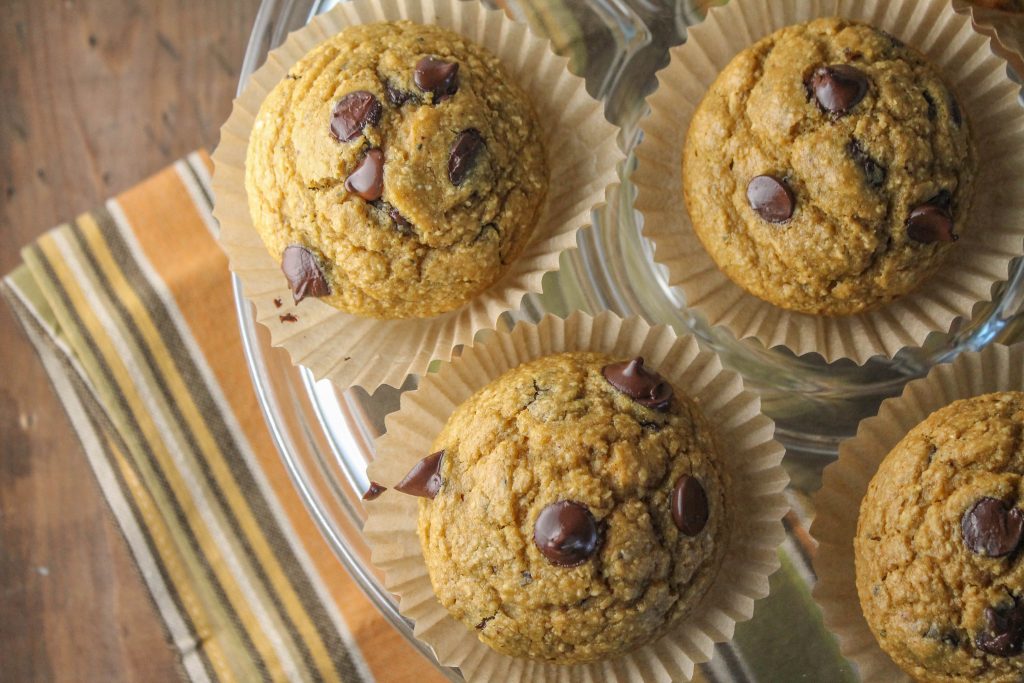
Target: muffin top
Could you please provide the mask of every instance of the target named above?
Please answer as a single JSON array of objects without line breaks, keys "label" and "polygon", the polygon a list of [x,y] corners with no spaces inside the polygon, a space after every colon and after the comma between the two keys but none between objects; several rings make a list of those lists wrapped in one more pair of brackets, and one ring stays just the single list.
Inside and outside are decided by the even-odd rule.
[{"label": "muffin top", "polygon": [[497,280],[528,242],[538,220],[547,189],[548,172],[536,115],[524,92],[510,78],[494,55],[450,31],[434,26],[397,22],[351,26],[318,46],[296,64],[263,102],[251,133],[246,162],[246,184],[251,216],[271,255],[279,260],[297,301],[313,295],[348,313],[377,318],[429,317],[457,308]]},{"label": "muffin top", "polygon": [[729,534],[728,478],[718,460],[712,433],[696,404],[637,360],[621,361],[601,354],[577,352],[548,356],[512,369],[473,395],[453,413],[433,446],[438,452],[425,459],[397,489],[421,495],[418,530],[429,575],[439,601],[456,618],[477,632],[481,641],[507,655],[565,663],[590,661],[619,655],[654,639],[699,604],[719,568]]},{"label": "muffin top", "polygon": [[696,233],[722,272],[750,293],[785,309],[819,315],[845,315],[863,312],[909,292],[945,261],[966,220],[977,162],[966,117],[937,71],[921,54],[886,33],[852,21],[830,18],[781,29],[737,55],[718,77],[698,107],[688,131],[683,161],[684,198]]},{"label": "muffin top", "polygon": [[937,411],[917,426],[888,454],[872,480],[861,507],[855,543],[857,589],[864,614],[880,645],[904,670],[923,681],[1018,681],[1024,678],[1024,570],[1020,549],[1024,523],[1024,392],[1004,392],[957,401]]}]

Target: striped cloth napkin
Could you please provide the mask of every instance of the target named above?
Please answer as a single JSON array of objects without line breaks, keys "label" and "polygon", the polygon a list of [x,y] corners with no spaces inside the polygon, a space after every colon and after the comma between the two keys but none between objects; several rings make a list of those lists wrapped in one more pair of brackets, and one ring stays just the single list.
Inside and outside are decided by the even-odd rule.
[{"label": "striped cloth napkin", "polygon": [[[22,251],[23,262],[0,286],[40,356],[82,442],[86,454],[177,649],[187,677],[194,681],[441,681],[445,678],[390,626],[342,569],[304,508],[271,441],[249,378],[234,312],[227,261],[215,242],[217,226],[211,214],[209,157],[198,152],[71,223],[57,227]],[[794,493],[781,569],[772,577],[770,597],[758,603],[754,620],[740,625],[733,640],[695,674],[698,681],[855,680],[811,599],[807,502]]]}]

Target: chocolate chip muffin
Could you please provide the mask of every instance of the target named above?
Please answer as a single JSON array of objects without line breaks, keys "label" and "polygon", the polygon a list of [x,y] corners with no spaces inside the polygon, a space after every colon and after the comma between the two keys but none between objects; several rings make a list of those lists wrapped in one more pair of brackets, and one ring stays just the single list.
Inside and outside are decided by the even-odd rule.
[{"label": "chocolate chip muffin", "polygon": [[967,219],[977,162],[967,120],[952,91],[922,55],[886,33],[860,23],[830,17],[781,29],[737,55],[717,78],[696,111],[688,132],[682,163],[685,201],[697,235],[721,271],[751,294],[788,310],[836,317],[864,312],[910,292],[945,262]]},{"label": "chocolate chip muffin", "polygon": [[1021,681],[1024,677],[1024,563],[1020,549],[1024,526],[1024,392],[1003,392],[957,401],[935,412],[908,433],[885,458],[871,482],[862,504],[854,546],[858,595],[867,621],[882,647],[899,666],[918,679],[930,681]]},{"label": "chocolate chip muffin", "polygon": [[729,479],[720,465],[712,432],[696,404],[637,359],[622,361],[597,353],[567,353],[541,358],[513,369],[474,394],[453,413],[434,445],[436,452],[421,461],[395,489],[421,497],[418,530],[429,575],[438,599],[455,618],[475,630],[482,642],[507,655],[563,663],[585,662],[616,656],[651,641],[698,606],[718,571],[730,533]]},{"label": "chocolate chip muffin", "polygon": [[378,318],[428,317],[455,309],[498,280],[531,238],[547,191],[548,172],[536,115],[524,92],[510,78],[494,55],[449,30],[397,21],[349,27],[320,45],[295,65],[262,104],[251,133],[246,162],[246,185],[253,222],[274,258],[279,260],[297,301],[311,295],[351,314]]}]

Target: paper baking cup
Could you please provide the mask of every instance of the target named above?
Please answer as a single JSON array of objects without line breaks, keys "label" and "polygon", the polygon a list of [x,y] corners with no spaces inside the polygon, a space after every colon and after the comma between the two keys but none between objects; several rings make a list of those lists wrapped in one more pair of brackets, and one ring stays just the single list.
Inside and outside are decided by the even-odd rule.
[{"label": "paper baking cup", "polygon": [[958,12],[967,14],[971,17],[974,28],[980,32],[992,38],[992,47],[1001,56],[1009,62],[1019,76],[1024,76],[1024,12],[1009,12],[977,6],[967,0],[954,0],[954,6]]},{"label": "paper baking cup", "polygon": [[773,439],[774,423],[761,414],[758,396],[745,390],[740,375],[724,369],[715,354],[700,350],[693,336],[677,337],[669,327],[650,327],[638,318],[623,321],[607,311],[593,318],[578,311],[566,320],[548,315],[538,325],[519,323],[509,332],[491,333],[436,372],[424,377],[418,389],[402,395],[400,410],[387,418],[387,433],[376,442],[376,458],[368,470],[373,479],[390,486],[399,481],[424,454],[431,452],[432,443],[455,408],[502,373],[527,361],[558,352],[595,351],[621,358],[643,356],[649,365],[696,400],[715,429],[723,464],[733,481],[732,505],[742,505],[742,513],[736,516],[720,572],[695,613],[658,641],[618,659],[597,663],[564,666],[503,656],[479,641],[475,633],[449,615],[433,593],[417,534],[418,498],[390,491],[367,506],[369,516],[363,530],[372,548],[372,561],[386,573],[386,586],[400,597],[400,612],[415,621],[415,635],[432,648],[441,664],[459,667],[468,681],[558,681],[562,683],[683,680],[692,677],[695,665],[711,658],[714,643],[730,639],[736,623],[752,617],[754,601],[768,594],[768,577],[779,565],[776,549],[785,537],[781,519],[788,508],[783,492],[789,479],[781,465],[784,449]]},{"label": "paper baking cup", "polygon": [[853,540],[855,536],[860,506],[869,484],[883,459],[909,431],[936,410],[956,400],[998,391],[1024,390],[1024,345],[1009,347],[993,344],[982,351],[961,354],[953,363],[936,366],[925,378],[908,383],[900,397],[884,400],[877,416],[861,421],[856,436],[840,444],[839,459],[824,470],[822,487],[814,498],[816,517],[809,531],[819,545],[813,563],[818,580],[812,594],[823,610],[825,625],[837,635],[842,653],[856,663],[864,680],[891,682],[911,680],[878,645],[862,613],[856,588]]},{"label": "paper baking cup", "polygon": [[[1024,243],[1024,197],[1015,184],[1024,178],[1024,114],[1017,100],[1017,87],[1007,78],[1005,61],[992,53],[988,38],[974,31],[967,16],[955,13],[947,0],[793,0],[781,1],[733,0],[725,6],[711,10],[706,21],[690,30],[686,44],[671,51],[671,64],[659,73],[659,87],[649,101],[652,112],[642,124],[644,138],[637,151],[638,167],[633,177],[638,191],[636,206],[644,215],[644,234],[655,244],[655,260],[668,267],[670,283],[682,287],[688,306],[701,312],[712,325],[723,325],[738,338],[755,338],[768,347],[785,346],[797,354],[817,352],[828,361],[847,357],[860,364],[877,355],[892,356],[904,346],[919,346],[931,331],[947,332],[958,317],[970,317],[974,304],[991,300],[993,285],[1008,278],[1009,260],[1021,254]],[[857,20],[887,31],[924,53],[942,72],[967,112],[980,160],[972,211],[949,261],[927,284],[887,305],[862,314],[834,318],[787,311],[746,292],[719,270],[693,230],[682,193],[682,161],[685,138],[694,112],[715,79],[736,54],[780,28],[830,15]]]},{"label": "paper baking cup", "polygon": [[[342,3],[290,35],[283,45],[270,53],[265,64],[254,73],[221,131],[221,141],[214,154],[215,215],[221,225],[220,242],[228,256],[231,270],[241,279],[245,295],[256,307],[256,319],[270,329],[272,345],[285,347],[294,363],[308,367],[317,378],[328,378],[341,387],[359,385],[371,391],[383,383],[398,387],[407,375],[423,373],[433,358],[449,359],[454,346],[469,342],[477,330],[493,326],[501,313],[518,308],[525,293],[540,293],[543,274],[558,269],[559,253],[576,245],[576,231],[590,222],[591,210],[604,202],[606,189],[617,180],[616,166],[624,157],[616,144],[617,129],[605,120],[602,103],[588,96],[582,79],[569,72],[567,60],[552,53],[549,42],[534,36],[526,26],[470,0],[356,0]],[[270,256],[250,219],[244,183],[244,166],[249,134],[262,101],[293,65],[319,43],[350,25],[402,19],[445,27],[489,49],[527,93],[538,113],[551,176],[547,202],[530,243],[500,281],[459,309],[427,319],[379,320],[350,315],[314,298],[296,306],[278,263]]]}]

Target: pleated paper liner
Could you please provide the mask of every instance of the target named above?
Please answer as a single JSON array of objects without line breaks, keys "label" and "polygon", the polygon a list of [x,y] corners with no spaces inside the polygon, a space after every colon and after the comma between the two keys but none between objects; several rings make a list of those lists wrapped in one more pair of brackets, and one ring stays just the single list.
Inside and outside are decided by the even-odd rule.
[{"label": "pleated paper liner", "polygon": [[[576,245],[576,231],[589,224],[592,209],[604,202],[606,189],[618,180],[616,166],[624,157],[616,144],[617,129],[605,120],[602,103],[587,95],[583,80],[568,71],[567,60],[552,53],[550,44],[498,11],[488,10],[475,0],[356,0],[342,3],[290,35],[283,45],[270,53],[265,64],[254,73],[221,131],[221,142],[214,154],[215,214],[221,225],[220,242],[229,258],[231,270],[241,279],[245,296],[255,305],[257,320],[269,328],[273,345],[286,348],[293,362],[308,367],[318,379],[327,378],[343,388],[357,384],[371,391],[383,384],[399,386],[407,375],[424,373],[432,359],[449,359],[454,346],[469,342],[478,330],[492,327],[503,312],[518,309],[525,293],[540,293],[543,274],[558,269],[559,253]],[[382,321],[347,314],[313,298],[295,305],[278,263],[271,258],[251,222],[244,184],[244,165],[249,134],[262,101],[293,65],[311,49],[347,26],[399,19],[439,25],[460,34],[490,50],[528,94],[538,114],[551,177],[546,205],[531,241],[502,279],[463,307],[433,318]]]},{"label": "pleated paper liner", "polygon": [[865,681],[892,682],[911,680],[878,645],[862,613],[856,588],[853,541],[856,531],[860,506],[871,479],[886,455],[909,431],[936,410],[956,400],[998,391],[1020,391],[1024,386],[1024,344],[1010,347],[994,344],[981,351],[961,354],[953,363],[935,366],[925,378],[908,383],[901,396],[883,402],[877,416],[861,421],[856,436],[840,444],[839,459],[824,470],[822,487],[814,498],[816,517],[809,531],[818,544],[813,566],[819,579],[812,594],[823,610],[825,624],[838,638],[841,652],[856,663]]},{"label": "pleated paper liner", "polygon": [[774,423],[761,414],[758,396],[744,389],[740,376],[723,368],[716,355],[700,350],[693,336],[677,337],[668,326],[650,327],[637,317],[623,321],[607,311],[593,318],[578,311],[565,320],[548,314],[538,325],[519,323],[510,331],[491,333],[464,351],[461,357],[422,378],[419,389],[402,395],[400,410],[387,418],[387,432],[376,444],[377,457],[368,469],[371,478],[391,487],[431,450],[432,442],[456,407],[505,371],[533,359],[555,353],[581,350],[603,352],[618,358],[643,356],[648,364],[697,401],[715,430],[724,464],[734,483],[733,505],[741,504],[720,572],[694,615],[656,642],[619,659],[598,663],[564,666],[502,656],[479,641],[475,633],[449,615],[433,593],[417,534],[418,499],[391,490],[367,506],[369,515],[364,529],[375,565],[385,571],[387,587],[400,597],[400,611],[415,622],[415,635],[432,648],[441,664],[459,667],[468,681],[559,681],[563,683],[689,680],[696,664],[710,659],[714,643],[731,639],[736,623],[751,618],[754,602],[768,594],[768,577],[779,565],[776,551],[784,536],[781,519],[788,508],[783,491],[789,479],[781,466],[783,447],[773,439]]},{"label": "pleated paper liner", "polygon": [[[1007,78],[1005,61],[992,53],[988,38],[973,30],[968,16],[955,13],[947,0],[808,0],[777,2],[735,0],[710,12],[706,21],[690,30],[686,44],[672,50],[670,64],[659,75],[659,87],[649,100],[652,113],[642,124],[644,139],[637,151],[638,167],[633,177],[638,191],[636,206],[644,215],[644,234],[655,244],[655,260],[668,267],[670,283],[682,287],[689,307],[700,311],[712,325],[722,325],[738,338],[755,338],[768,347],[784,346],[799,355],[816,352],[829,361],[847,357],[860,364],[877,355],[890,357],[905,346],[920,346],[931,331],[947,332],[958,317],[970,318],[974,304],[991,300],[993,285],[1008,278],[1009,262],[1024,249],[1024,194],[1017,191],[1017,182],[1024,179],[1024,114],[1017,100],[1018,88]],[[761,300],[736,285],[719,270],[695,234],[683,199],[681,167],[685,137],[695,110],[713,81],[737,53],[784,26],[832,16],[858,20],[889,32],[924,53],[942,72],[967,112],[980,160],[972,211],[948,264],[914,292],[878,309],[858,315],[833,318],[791,312]]]},{"label": "pleated paper liner", "polygon": [[958,11],[969,15],[976,30],[992,38],[993,49],[1001,56],[1007,60],[1019,76],[1024,77],[1024,26],[1024,12],[1011,12],[979,6],[967,0],[954,0],[954,6]]}]

